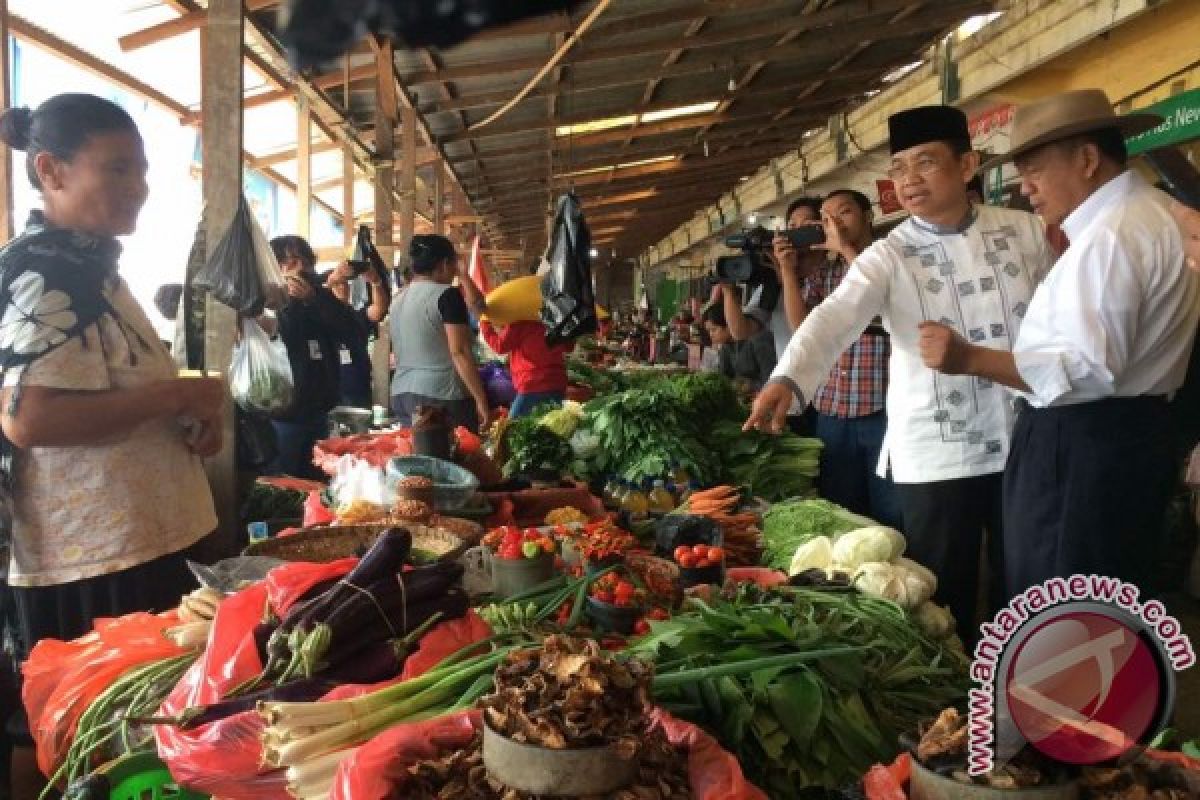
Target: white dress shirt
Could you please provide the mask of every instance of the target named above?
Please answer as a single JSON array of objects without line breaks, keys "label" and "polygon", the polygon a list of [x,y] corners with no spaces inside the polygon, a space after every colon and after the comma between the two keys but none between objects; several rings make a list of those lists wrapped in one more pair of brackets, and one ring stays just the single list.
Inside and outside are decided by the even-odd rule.
[{"label": "white dress shirt", "polygon": [[1101,187],[1064,220],[1063,228],[1071,244],[1035,295],[1013,352],[1018,371],[1032,390],[1026,398],[1036,407],[1071,405],[1112,397],[1167,395],[1182,386],[1200,311],[1200,279],[1185,267],[1180,234],[1169,213],[1169,196],[1148,185],[1140,176],[1128,170]]},{"label": "white dress shirt", "polygon": [[808,403],[834,363],[877,315],[892,336],[887,405],[888,425],[878,471],[884,477],[890,460],[893,480],[900,483],[922,483],[992,474],[1004,470],[1013,419],[1012,395],[1005,388],[982,378],[943,375],[925,367],[918,352],[919,324],[924,321],[942,322],[973,342],[1000,349],[1010,350],[1033,292],[1053,261],[1042,225],[1035,215],[982,205],[962,228],[949,228],[910,218],[858,256],[838,288],[810,313],[781,356],[771,380],[785,382]]}]

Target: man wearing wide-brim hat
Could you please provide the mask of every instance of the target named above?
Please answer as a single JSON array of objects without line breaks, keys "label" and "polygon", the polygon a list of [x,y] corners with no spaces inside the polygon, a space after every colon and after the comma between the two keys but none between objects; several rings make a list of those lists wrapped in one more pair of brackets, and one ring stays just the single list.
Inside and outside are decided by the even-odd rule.
[{"label": "man wearing wide-brim hat", "polygon": [[1006,580],[1010,596],[1054,576],[1101,574],[1141,583],[1150,577],[1162,537],[1164,512],[1175,481],[1167,397],[1182,385],[1200,310],[1200,278],[1185,268],[1181,235],[1170,214],[1170,199],[1126,167],[1125,138],[1161,124],[1162,118],[1147,113],[1117,117],[1102,90],[1066,92],[1016,109],[1011,151],[988,166],[1012,159],[1021,178],[1021,190],[1045,222],[1062,226],[1071,243],[1035,294],[1011,354],[970,344],[938,325],[923,326],[921,355],[928,365],[948,374],[971,374],[1002,383],[1022,392],[1004,484]]}]

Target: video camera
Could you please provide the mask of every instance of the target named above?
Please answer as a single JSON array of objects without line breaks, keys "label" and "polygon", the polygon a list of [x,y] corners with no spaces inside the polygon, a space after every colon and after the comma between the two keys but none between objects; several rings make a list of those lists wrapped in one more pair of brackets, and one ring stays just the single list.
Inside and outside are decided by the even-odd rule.
[{"label": "video camera", "polygon": [[[731,284],[745,283],[752,284],[762,283],[771,270],[769,255],[775,234],[760,225],[725,238],[725,246],[742,251],[740,255],[718,257],[715,266],[715,278],[718,283]],[[819,225],[807,225],[780,232],[798,249],[806,249],[825,242],[824,228]]]}]

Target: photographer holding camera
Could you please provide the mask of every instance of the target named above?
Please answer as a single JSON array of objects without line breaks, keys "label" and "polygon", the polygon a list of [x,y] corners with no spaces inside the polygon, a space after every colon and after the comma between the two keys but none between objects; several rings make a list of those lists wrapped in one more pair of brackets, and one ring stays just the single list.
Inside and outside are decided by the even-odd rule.
[{"label": "photographer holding camera", "polygon": [[[876,319],[839,358],[811,402],[816,411],[815,434],[824,444],[819,481],[821,496],[892,527],[902,528],[901,515],[890,479],[876,474],[886,427],[885,399],[890,348],[888,335]],[[855,258],[873,243],[871,200],[852,188],[831,191],[820,208],[825,241],[811,244],[811,251],[834,256],[830,259],[823,258],[815,269],[807,269],[808,254],[798,249],[786,234],[777,234],[774,240],[774,258],[783,274],[803,274],[799,292],[792,292],[793,302],[788,305],[789,322],[794,329],[801,326],[809,313],[837,289]]]},{"label": "photographer holding camera", "polygon": [[[743,255],[718,259],[717,272],[721,285],[725,315],[729,329],[736,342],[749,341],[765,330],[771,333],[777,355],[783,352],[803,317],[802,280],[819,267],[826,257],[823,251],[799,249],[786,268],[781,268],[770,255],[771,233],[759,228],[727,240],[726,245],[743,249]],[[786,216],[789,229],[797,231],[820,221],[821,200],[817,198],[802,197],[795,200],[788,207]],[[797,401],[788,412],[788,427],[800,436],[813,433],[804,422],[804,407]],[[743,307],[736,285],[744,281],[751,292]],[[733,269],[723,269],[724,264],[730,264]]]}]

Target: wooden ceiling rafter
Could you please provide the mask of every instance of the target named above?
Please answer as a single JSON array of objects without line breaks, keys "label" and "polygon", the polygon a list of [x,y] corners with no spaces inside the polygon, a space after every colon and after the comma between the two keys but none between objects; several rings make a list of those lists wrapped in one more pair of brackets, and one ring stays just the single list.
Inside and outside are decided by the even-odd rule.
[{"label": "wooden ceiling rafter", "polygon": [[[755,49],[746,62],[752,64],[764,58],[772,62],[786,53],[821,53],[834,58],[860,41],[903,38],[938,30],[974,8],[992,4],[981,0],[944,0],[920,20],[893,26],[886,19],[876,22],[864,21],[864,16],[873,18],[908,8],[915,0],[856,0],[813,14],[790,14],[771,21],[772,26],[802,30],[806,40]],[[640,42],[634,45],[579,46],[564,63],[569,66],[671,52],[679,48],[690,49],[729,46],[744,48],[754,41],[772,37],[762,24],[757,22],[687,37],[677,35]],[[546,61],[541,55],[490,61],[414,73],[405,77],[409,85],[460,80],[537,69]],[[839,27],[828,27],[838,23],[854,23]]]}]

